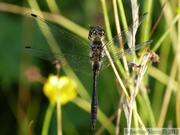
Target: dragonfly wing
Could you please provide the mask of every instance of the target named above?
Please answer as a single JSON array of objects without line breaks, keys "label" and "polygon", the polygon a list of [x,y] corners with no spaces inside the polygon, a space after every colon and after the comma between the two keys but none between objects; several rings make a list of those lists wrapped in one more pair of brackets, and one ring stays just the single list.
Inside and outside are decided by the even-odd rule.
[{"label": "dragonfly wing", "polygon": [[[65,53],[81,54],[89,54],[90,46],[86,41],[79,38],[71,34],[60,29],[55,27],[52,23],[46,21],[42,18],[34,14],[26,14],[25,17],[27,24],[28,22],[28,27],[34,32],[33,43],[29,43],[26,45],[31,46],[35,46],[36,48],[47,49],[51,49],[52,51],[57,53],[57,52],[61,51]],[[42,41],[47,41],[46,44],[46,45],[39,42],[40,39],[42,39]]]},{"label": "dragonfly wing", "polygon": [[87,75],[92,75],[92,71],[91,67],[90,58],[86,56],[75,55],[71,54],[67,54],[63,53],[65,54],[54,53],[51,51],[39,49],[30,47],[26,47],[25,49],[24,47],[24,51],[34,56],[45,60],[50,61],[52,62],[56,60],[60,61],[61,64],[67,68],[70,68],[74,70],[74,71],[81,72]]},{"label": "dragonfly wing", "polygon": [[[111,54],[111,58],[113,62],[115,62],[120,59],[124,56],[128,54],[131,54],[135,52],[135,51],[140,49],[148,45],[152,42],[152,40],[148,40],[148,41],[142,43],[128,49],[126,49],[126,50],[121,52],[120,50],[116,50],[113,54],[112,56]],[[103,62],[101,66],[101,70],[102,70],[108,67],[110,64],[109,58],[108,58],[106,54],[103,60]]]},{"label": "dragonfly wing", "polygon": [[133,24],[132,24],[126,29],[114,37],[105,44],[106,48],[109,50],[107,51],[113,52],[113,51],[118,49],[118,50],[128,42],[128,43],[132,41],[129,40],[131,40],[130,36],[132,35],[133,31],[134,28],[138,28],[144,20],[147,14],[148,13],[144,13],[140,18],[133,22]]}]

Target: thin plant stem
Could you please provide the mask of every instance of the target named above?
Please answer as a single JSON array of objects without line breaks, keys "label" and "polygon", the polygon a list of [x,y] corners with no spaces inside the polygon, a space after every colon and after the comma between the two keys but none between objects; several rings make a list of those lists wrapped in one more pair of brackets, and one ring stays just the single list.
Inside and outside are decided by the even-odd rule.
[{"label": "thin plant stem", "polygon": [[[136,19],[137,21],[139,18],[139,6],[137,2],[137,0],[129,0],[131,1],[132,13],[132,19],[134,23]],[[132,47],[135,46],[135,39],[136,41],[135,37],[138,27],[137,25],[137,27],[133,27],[132,33],[131,37],[132,35],[131,40],[133,40],[129,42],[132,43],[128,46]]]},{"label": "thin plant stem", "polygon": [[[169,78],[169,76],[163,72],[154,67],[149,67],[148,72],[149,75],[159,81],[166,86],[167,86]],[[176,93],[176,89],[180,87],[180,86],[176,80],[173,80],[173,85],[174,83],[173,88],[173,89]],[[158,77],[157,75],[158,73]]]},{"label": "thin plant stem", "polygon": [[121,19],[122,24],[124,29],[128,27],[125,14],[124,8],[122,2],[122,0],[117,0],[119,12]]},{"label": "thin plant stem", "polygon": [[160,37],[162,38],[159,38],[159,39],[154,46],[152,50],[155,51],[159,48],[162,43],[166,38],[173,28],[174,26],[177,22],[180,17],[180,15],[176,15],[174,19],[173,19],[171,24],[164,34]]},{"label": "thin plant stem", "polygon": [[30,121],[29,126],[29,131],[28,135],[33,135],[33,131],[32,126],[34,121],[32,121],[34,120]]},{"label": "thin plant stem", "polygon": [[[109,117],[108,121],[107,121],[101,126],[102,127],[98,129],[98,131],[93,135],[101,135],[106,127],[108,127],[109,123],[110,123],[115,119],[117,115],[117,111],[115,112]],[[111,132],[111,134],[112,134],[112,133]]]},{"label": "thin plant stem", "polygon": [[104,19],[106,30],[108,40],[112,39],[112,35],[110,25],[108,14],[107,10],[106,6],[107,8],[105,0],[101,0],[101,2],[103,13]]},{"label": "thin plant stem", "polygon": [[60,13],[60,11],[57,5],[55,0],[46,0],[47,4],[49,7],[51,11],[51,12],[56,13]]},{"label": "thin plant stem", "polygon": [[[121,87],[122,87],[123,91],[124,92],[126,97],[129,97],[128,93],[121,79],[115,66],[112,60],[112,58],[111,58],[109,53],[105,47],[105,51],[109,59],[114,72]],[[110,25],[107,12],[105,0],[101,0],[102,4],[103,10],[105,21],[107,33],[109,39],[113,38],[112,37],[112,34],[109,33],[111,33],[110,29]]]},{"label": "thin plant stem", "polygon": [[168,107],[170,100],[171,95],[173,88],[173,84],[177,71],[179,63],[178,58],[179,57],[177,53],[174,59],[170,75],[166,91],[163,102],[161,110],[160,115],[157,126],[158,128],[162,128],[164,123],[166,114],[168,109]]},{"label": "thin plant stem", "polygon": [[132,117],[132,110],[136,110],[136,107],[134,107],[135,105],[135,98],[138,93],[140,88],[140,84],[141,84],[143,78],[148,66],[147,67],[147,63],[150,62],[148,61],[154,58],[158,58],[153,62],[157,62],[159,59],[159,58],[156,54],[151,51],[148,51],[144,56],[140,65],[141,66],[137,66],[133,68],[133,70],[137,68],[139,69],[137,75],[137,77],[134,92],[133,90],[131,95],[130,102],[130,109],[128,125],[128,130],[130,130]]},{"label": "thin plant stem", "polygon": [[61,110],[61,105],[60,92],[60,88],[58,87],[59,83],[60,69],[60,65],[61,67],[60,63],[56,63],[57,75],[58,80],[57,83],[57,131],[58,135],[62,135],[62,125]]},{"label": "thin plant stem", "polygon": [[152,19],[153,21],[152,16],[153,11],[154,13],[153,8],[153,1],[155,4],[155,1],[151,0],[146,1],[142,2],[144,3],[143,8],[143,12],[148,12],[148,15],[146,19],[142,25],[141,29],[141,33],[142,33],[140,37],[140,41],[144,41],[148,39],[149,38],[149,34],[151,29]]},{"label": "thin plant stem", "polygon": [[148,135],[148,134],[144,125],[140,117],[137,112],[136,110],[135,112],[133,108],[133,112],[136,116],[140,124],[142,129],[144,130],[146,135]]},{"label": "thin plant stem", "polygon": [[[121,33],[121,29],[119,20],[118,9],[116,0],[112,0],[113,2],[114,11],[115,21],[116,26],[117,34]],[[122,58],[124,66],[126,73],[126,74],[128,77],[126,78],[129,78],[129,70],[127,65],[127,61],[125,56],[122,57]],[[124,51],[124,49],[123,45],[122,45],[120,49],[122,50],[120,51]],[[122,38],[119,39],[121,44],[123,44],[123,43],[121,39]]]},{"label": "thin plant stem", "polygon": [[[132,113],[133,107],[137,107],[135,105],[135,98],[137,90],[138,89],[133,89],[135,88],[134,84],[135,86],[135,74],[133,70],[133,74],[132,81],[133,82],[131,87],[131,91],[130,106],[130,110],[128,120],[127,122],[128,130],[130,130],[132,121]],[[139,6],[137,2],[137,0],[131,0],[132,15],[133,21],[133,22],[138,19],[139,19]],[[131,47],[135,46],[135,37],[138,27],[134,27],[136,28],[133,28],[133,30],[131,34],[132,34],[130,40],[132,40],[128,42],[130,43],[129,46]],[[133,52],[133,62],[135,62],[135,55]],[[137,120],[135,116],[134,118],[134,122],[137,123]]]},{"label": "thin plant stem", "polygon": [[[177,127],[180,127],[180,105],[179,107],[180,99],[180,90],[177,91],[176,100],[176,114],[177,120],[176,118]],[[180,77],[179,79],[179,84],[180,82]]]},{"label": "thin plant stem", "polygon": [[[119,14],[121,19],[120,19],[124,29],[128,28],[128,27],[125,14],[124,8],[122,2],[122,0],[117,0],[117,4],[118,4],[117,8],[119,8],[116,10],[119,10]],[[127,79],[128,77],[129,79],[130,74],[129,73],[129,69],[127,65],[127,61],[125,56],[122,57],[122,58],[125,71]],[[120,22],[118,20],[116,23],[116,27],[120,27]],[[115,18],[119,17],[118,16],[118,14],[115,14]],[[124,48],[122,45],[121,49],[123,50]],[[119,31],[121,30],[120,28]],[[117,26],[118,24],[119,26]],[[121,69],[120,71],[122,71]],[[118,67],[119,69],[119,66]]]},{"label": "thin plant stem", "polygon": [[40,135],[48,135],[49,127],[51,119],[51,117],[53,112],[54,106],[55,108],[55,103],[50,103],[46,111],[44,122],[43,121],[42,134]]},{"label": "thin plant stem", "polygon": [[[180,99],[180,90],[177,91],[176,102],[176,119],[177,127],[180,127],[180,105],[179,107]],[[178,52],[177,50],[178,55],[178,59],[180,59],[180,21],[179,19],[177,23],[178,25],[178,30],[177,28],[178,34]],[[180,85],[180,64],[178,64],[178,78],[177,78]],[[180,8],[180,1],[178,1],[178,5]]]},{"label": "thin plant stem", "polygon": [[[7,4],[7,3],[0,2],[0,11],[1,11],[17,14],[24,15],[26,13],[30,13],[32,12],[39,15],[43,15],[46,20],[56,23],[62,26],[72,32],[75,33],[81,37],[87,40],[87,36],[86,36],[88,32],[87,30],[80,26],[76,24],[67,18],[61,15],[54,14],[43,11],[42,12],[38,6],[37,8],[37,2],[36,4],[32,4],[30,3],[34,1],[28,1],[31,8],[27,8],[11,4]],[[36,5],[35,7],[33,6]],[[33,7],[33,12],[32,10]],[[72,27],[69,27],[70,26]]]},{"label": "thin plant stem", "polygon": [[116,126],[115,135],[119,135],[120,129],[119,127],[120,123],[120,118],[122,110],[122,105],[124,97],[124,96],[123,92],[119,101],[119,105],[118,109],[117,114]]},{"label": "thin plant stem", "polygon": [[115,21],[117,34],[122,32],[121,31],[120,25],[118,12],[116,0],[112,0],[113,4],[113,8],[114,6],[113,10],[114,9]]},{"label": "thin plant stem", "polygon": [[165,6],[168,0],[166,0],[163,5],[162,8],[161,12],[154,26],[153,27],[149,36],[149,38],[150,40],[152,36],[160,21],[162,17],[164,12]]},{"label": "thin plant stem", "polygon": [[[148,127],[156,127],[156,122],[153,112],[151,104],[149,99],[148,94],[146,90],[145,88],[145,90],[141,89],[142,97],[143,98],[145,103],[146,103],[147,110],[145,111],[148,111],[149,115],[148,116],[150,120],[149,122],[150,124],[149,123],[150,126]],[[143,86],[145,87],[144,83]]]}]

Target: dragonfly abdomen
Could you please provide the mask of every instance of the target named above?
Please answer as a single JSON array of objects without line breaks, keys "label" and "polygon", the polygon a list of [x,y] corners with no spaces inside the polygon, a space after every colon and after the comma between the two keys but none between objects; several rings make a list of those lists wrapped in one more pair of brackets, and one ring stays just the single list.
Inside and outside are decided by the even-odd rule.
[{"label": "dragonfly abdomen", "polygon": [[99,69],[99,64],[97,63],[95,63],[93,67],[93,75],[94,73],[93,78],[93,91],[92,95],[91,110],[91,114],[92,126],[92,130],[96,129],[95,128],[96,123],[97,119],[98,104],[98,96],[97,85],[98,71],[99,73],[98,67]]}]

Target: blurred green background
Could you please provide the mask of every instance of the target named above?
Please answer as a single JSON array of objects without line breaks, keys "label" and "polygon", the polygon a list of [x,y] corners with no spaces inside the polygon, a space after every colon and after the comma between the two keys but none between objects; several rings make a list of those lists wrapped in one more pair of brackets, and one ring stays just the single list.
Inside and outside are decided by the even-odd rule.
[{"label": "blurred green background", "polygon": [[[103,14],[101,1],[70,0],[62,1],[59,0],[55,1],[27,1],[1,0],[0,5],[0,134],[5,135],[21,135],[28,134],[29,130],[29,123],[33,120],[32,128],[33,134],[41,134],[45,114],[49,104],[48,100],[43,93],[43,83],[39,82],[30,82],[27,78],[26,73],[29,68],[33,66],[38,68],[43,77],[48,78],[49,74],[56,74],[56,70],[51,63],[23,53],[22,49],[27,38],[26,35],[30,32],[25,29],[23,15],[33,9],[37,9],[38,4],[39,10],[50,13],[59,14],[66,18],[73,24],[78,24],[76,28],[72,25],[61,24],[61,20],[58,20],[61,25],[55,24],[58,27],[77,35],[81,38],[87,39],[89,24],[94,25],[99,25],[105,28],[104,18]],[[159,17],[160,21],[151,38],[154,42],[148,47],[153,50],[160,56],[160,63],[150,64],[146,76],[146,84],[148,91],[148,99],[154,116],[149,116],[149,112],[147,111],[146,104],[141,96],[141,92],[137,98],[138,111],[145,126],[148,127],[180,127],[180,95],[179,89],[180,75],[179,57],[180,49],[180,21],[177,15],[180,11],[178,5],[178,1],[170,1],[166,2],[162,0],[152,1],[147,1],[139,0],[140,8],[140,15],[147,11],[149,17],[139,32],[136,40],[138,44],[149,37],[143,37],[145,32],[149,36]],[[118,88],[116,78],[110,66],[99,75],[98,86],[99,108],[107,118],[114,117],[112,121],[113,128],[97,132],[102,125],[98,120],[96,130],[91,132],[90,107],[92,88],[92,78],[78,73],[75,73],[85,89],[85,93],[79,96],[84,102],[88,102],[88,105],[84,103],[85,108],[89,108],[89,112],[71,101],[62,107],[62,126],[63,134],[81,134],[86,135],[95,133],[104,134],[114,134],[116,120],[115,115],[118,108],[121,92],[118,92]],[[106,0],[108,14],[113,35],[116,35],[115,24],[113,10],[112,1]],[[131,5],[130,1],[122,1],[125,11],[128,24],[131,24],[132,20]],[[49,135],[57,135],[56,110],[54,109],[51,122],[49,129]],[[121,120],[120,124],[121,134],[123,134],[123,128],[127,127],[124,112],[122,112]],[[149,117],[153,117],[156,123],[152,126]],[[68,71],[62,70],[61,75],[65,75]],[[166,117],[160,120],[163,111]],[[77,29],[82,27],[82,33]],[[162,126],[159,126],[160,121],[162,122]],[[145,30],[147,24],[149,29]],[[55,3],[55,6],[49,4]],[[160,18],[161,13],[162,11],[162,18]],[[68,74],[68,76],[73,78],[72,76]],[[163,10],[163,3],[165,5]]]}]

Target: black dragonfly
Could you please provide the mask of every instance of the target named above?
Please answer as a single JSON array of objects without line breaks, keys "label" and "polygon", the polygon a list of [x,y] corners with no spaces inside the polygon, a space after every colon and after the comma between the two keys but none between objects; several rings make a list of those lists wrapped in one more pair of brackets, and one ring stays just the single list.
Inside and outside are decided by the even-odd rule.
[{"label": "black dragonfly", "polygon": [[[134,28],[137,28],[142,22],[147,14],[145,13],[125,30],[120,33],[104,44],[105,34],[105,30],[98,26],[92,27],[91,25],[90,28],[88,38],[90,41],[90,43],[75,36],[61,29],[56,28],[56,27],[42,18],[34,14],[26,14],[25,17],[27,23],[30,29],[35,32],[34,38],[33,42],[28,44],[23,48],[30,54],[45,60],[51,61],[58,60],[64,66],[70,66],[74,71],[78,71],[84,73],[88,75],[93,75],[93,87],[91,107],[91,111],[92,129],[95,129],[98,106],[97,85],[97,79],[100,71],[101,71],[110,65],[110,62],[105,52],[105,47],[106,47],[113,61],[114,62],[118,60],[124,56],[124,55],[132,53],[141,48],[146,46],[152,42],[152,39],[127,49],[122,52],[120,48],[128,42],[130,42],[128,37],[132,34]],[[41,44],[35,41],[38,41],[37,37],[45,40],[48,44],[48,46]],[[41,37],[38,36],[41,35]]]}]

